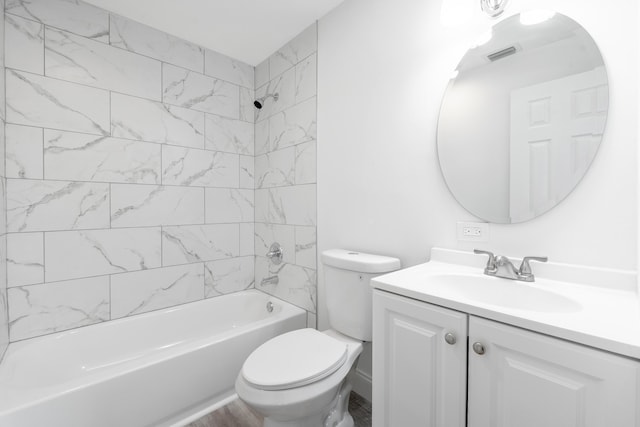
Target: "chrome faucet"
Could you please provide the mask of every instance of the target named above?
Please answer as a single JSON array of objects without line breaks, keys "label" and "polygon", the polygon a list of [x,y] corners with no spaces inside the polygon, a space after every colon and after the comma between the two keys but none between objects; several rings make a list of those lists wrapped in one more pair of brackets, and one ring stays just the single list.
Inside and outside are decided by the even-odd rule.
[{"label": "chrome faucet", "polygon": [[531,271],[530,261],[547,262],[549,258],[545,257],[536,257],[530,256],[524,257],[518,270],[506,256],[499,255],[495,256],[492,252],[474,249],[474,253],[479,254],[484,254],[489,256],[487,264],[484,270],[484,274],[492,276],[528,282],[535,282],[535,277]]}]

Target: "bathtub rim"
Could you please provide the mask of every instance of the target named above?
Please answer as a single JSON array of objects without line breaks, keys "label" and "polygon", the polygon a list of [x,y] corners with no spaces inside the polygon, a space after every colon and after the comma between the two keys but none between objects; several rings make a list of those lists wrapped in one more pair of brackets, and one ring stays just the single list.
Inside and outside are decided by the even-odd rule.
[{"label": "bathtub rim", "polygon": [[[286,308],[275,316],[271,316],[230,329],[225,330],[212,336],[203,336],[197,339],[183,341],[169,348],[161,349],[156,349],[143,356],[131,359],[111,366],[101,371],[88,373],[59,384],[52,385],[35,388],[34,399],[26,395],[26,402],[19,402],[10,406],[5,406],[0,403],[0,420],[5,416],[15,411],[20,411],[62,396],[76,392],[82,389],[109,379],[124,376],[133,372],[170,359],[217,344],[237,336],[239,332],[253,332],[265,326],[276,323],[284,318],[292,318],[299,315],[303,316],[306,323],[306,311],[301,308],[270,294],[254,289],[249,289],[219,296],[233,296],[238,297],[242,294],[255,294],[265,298],[265,302],[274,300]],[[17,344],[17,351],[36,341],[53,341],[71,335],[77,334],[79,330],[87,331],[89,327],[100,328],[106,328],[133,321],[144,316],[148,318],[160,316],[164,313],[188,309],[190,304],[195,304],[219,298],[215,297],[183,304],[136,315],[64,331],[57,332],[16,342],[10,344],[2,363],[6,363],[6,356],[18,357],[10,353],[12,344]],[[213,408],[209,412],[216,409],[217,404],[209,405]],[[227,400],[232,396],[221,399]]]}]

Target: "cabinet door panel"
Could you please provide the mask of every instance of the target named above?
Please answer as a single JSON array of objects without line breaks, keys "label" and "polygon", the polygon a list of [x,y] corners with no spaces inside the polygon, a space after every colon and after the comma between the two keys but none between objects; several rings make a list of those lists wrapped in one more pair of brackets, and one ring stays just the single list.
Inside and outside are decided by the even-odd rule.
[{"label": "cabinet door panel", "polygon": [[[457,312],[381,291],[375,291],[373,302],[373,426],[378,427],[464,427],[466,411],[466,357],[467,315]],[[446,343],[444,336],[448,333],[455,334],[457,341],[454,345]]]},{"label": "cabinet door panel", "polygon": [[487,320],[471,316],[469,326],[470,345],[478,341],[484,345],[485,353],[480,355],[469,349],[469,427],[638,427],[637,404],[639,397],[637,387],[640,375],[637,361],[580,345]]}]

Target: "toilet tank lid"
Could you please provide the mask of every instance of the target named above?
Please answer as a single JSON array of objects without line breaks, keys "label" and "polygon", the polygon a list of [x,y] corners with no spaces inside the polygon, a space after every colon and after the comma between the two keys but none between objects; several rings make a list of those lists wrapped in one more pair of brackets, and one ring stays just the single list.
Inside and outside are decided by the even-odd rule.
[{"label": "toilet tank lid", "polygon": [[324,265],[335,267],[341,269],[366,273],[384,273],[394,271],[401,268],[401,261],[397,258],[371,254],[355,251],[340,249],[330,249],[322,252],[322,261]]}]

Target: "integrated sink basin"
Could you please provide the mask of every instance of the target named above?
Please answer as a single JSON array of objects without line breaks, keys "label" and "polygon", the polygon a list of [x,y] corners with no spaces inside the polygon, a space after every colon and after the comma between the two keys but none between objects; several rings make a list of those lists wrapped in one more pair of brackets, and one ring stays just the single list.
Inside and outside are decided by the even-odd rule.
[{"label": "integrated sink basin", "polygon": [[575,312],[581,310],[582,306],[577,302],[567,297],[541,288],[535,282],[532,284],[506,279],[486,276],[481,274],[462,274],[453,273],[449,274],[433,274],[429,276],[429,287],[435,291],[440,287],[439,291],[450,294],[459,300],[467,300],[471,303],[485,304],[510,309],[544,312]]},{"label": "integrated sink basin", "polygon": [[[610,269],[549,262],[531,266],[536,281],[530,282],[486,275],[487,257],[469,252],[432,247],[430,261],[373,278],[370,284],[377,290],[394,294],[475,316],[507,324],[634,358],[640,359],[640,288],[637,281],[637,271]],[[519,265],[521,260],[514,259],[514,265]]]}]

